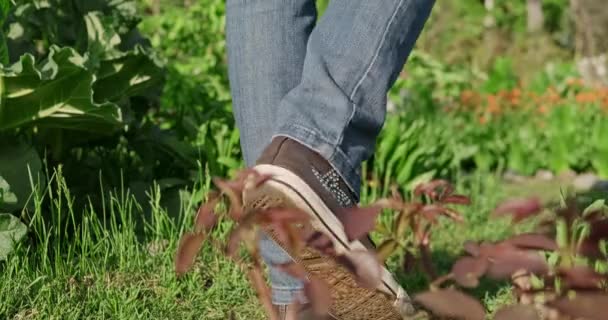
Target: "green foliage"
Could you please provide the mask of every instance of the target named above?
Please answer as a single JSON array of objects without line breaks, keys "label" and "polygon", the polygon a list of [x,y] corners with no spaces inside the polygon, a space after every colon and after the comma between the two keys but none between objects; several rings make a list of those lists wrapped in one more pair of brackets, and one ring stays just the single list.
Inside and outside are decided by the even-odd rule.
[{"label": "green foliage", "polygon": [[161,104],[163,108],[175,110],[179,116],[193,116],[197,123],[202,123],[204,114],[212,111],[221,113],[214,115],[214,119],[231,118],[230,109],[226,108],[230,101],[224,33],[225,21],[225,14],[224,1],[216,0],[196,1],[188,7],[174,6],[165,6],[161,15],[146,20],[142,25],[142,31],[149,36],[151,42],[155,49],[161,53],[164,59],[171,62],[168,66],[168,73]]},{"label": "green foliage", "polygon": [[[6,130],[36,125],[41,129],[47,128],[68,129],[87,132],[100,133],[111,133],[121,125],[121,112],[118,106],[112,102],[98,103],[94,102],[93,95],[94,74],[85,68],[86,60],[72,49],[52,47],[46,60],[36,66],[33,56],[29,54],[23,55],[19,62],[10,67],[0,71],[0,75],[4,84],[0,99],[0,130]],[[109,101],[104,99],[100,101]]]},{"label": "green foliage", "polygon": [[[149,183],[154,179],[180,178],[183,184],[195,177],[196,163],[196,149],[184,142],[183,134],[158,128],[167,113],[158,110],[159,95],[165,74],[164,65],[136,28],[140,19],[136,14],[135,1],[122,0],[38,1],[20,1],[11,11],[7,22],[9,46],[13,65],[2,68],[2,96],[0,102],[0,135],[5,141],[18,140],[34,147],[36,153],[46,159],[50,168],[63,163],[65,173],[74,189],[86,195],[95,194],[101,182],[117,187],[124,179]],[[23,182],[28,182],[28,175],[22,175]],[[87,198],[81,198],[80,203],[84,205]],[[0,153],[11,154],[4,148]]]},{"label": "green foliage", "polygon": [[25,236],[27,232],[27,227],[17,218],[9,214],[4,213],[0,213],[0,261],[6,260],[8,256],[14,249],[15,244],[22,240]]},{"label": "green foliage", "polygon": [[[0,32],[0,64],[4,65],[8,64],[9,60],[9,55],[5,36],[4,32]],[[2,26],[6,20],[11,6],[11,0],[0,0],[0,26]]]},{"label": "green foliage", "polygon": [[4,209],[8,205],[13,205],[17,203],[17,198],[15,194],[11,192],[10,187],[6,180],[0,175],[0,261],[6,260],[7,257],[13,250],[15,243],[21,241],[26,234],[27,228],[19,219],[7,213],[3,213]]},{"label": "green foliage", "polygon": [[0,141],[0,150],[3,150],[0,154],[0,175],[11,186],[11,191],[16,197],[15,201],[10,202],[6,202],[0,205],[0,211],[5,212],[14,212],[26,207],[31,210],[33,204],[27,201],[32,193],[32,184],[43,182],[42,171],[42,164],[38,155],[34,147],[23,141],[18,139]]},{"label": "green foliage", "polygon": [[493,65],[488,74],[488,78],[482,86],[481,89],[484,92],[491,93],[495,94],[502,90],[509,90],[515,88],[518,84],[518,80],[516,76],[513,71],[511,59],[503,57],[500,57],[495,60]]},{"label": "green foliage", "polygon": [[438,59],[424,52],[420,51],[414,50],[410,56],[403,72],[389,92],[389,97],[397,103],[402,104],[414,105],[417,110],[422,111],[426,114],[435,112],[437,109],[436,101],[452,101],[458,98],[461,92],[466,89],[470,89],[476,82],[481,80],[485,76],[480,72],[475,71],[463,65],[450,65],[442,62]]},{"label": "green foliage", "polygon": [[0,177],[0,210],[4,210],[2,209],[7,205],[15,204],[17,203],[17,199],[16,195],[12,192],[11,193],[10,187],[6,180],[1,176]]},{"label": "green foliage", "polygon": [[591,145],[596,146],[596,149],[590,153],[590,161],[593,167],[602,178],[608,178],[608,145],[606,142],[608,138],[608,122],[604,119],[597,117],[594,121],[592,128],[591,138],[589,142]]},{"label": "green foliage", "polygon": [[[447,139],[443,135],[441,130],[423,119],[416,119],[402,115],[391,115],[387,121],[378,142],[374,158],[371,163],[372,169],[371,179],[377,183],[372,191],[372,197],[388,194],[393,184],[400,186],[406,191],[412,191],[415,185],[429,181],[438,176],[443,177],[450,176],[455,168],[454,156],[450,149],[446,147]],[[427,138],[431,138],[434,143],[428,143]]]},{"label": "green foliage", "polygon": [[[512,59],[503,57],[497,59],[489,73],[467,71],[464,66],[454,65],[447,66],[426,55],[415,52],[404,75],[399,79],[389,96],[402,108],[408,111],[390,115],[378,143],[374,170],[392,175],[391,181],[384,181],[380,184],[386,189],[388,184],[396,181],[395,164],[385,154],[395,157],[410,157],[436,160],[438,154],[446,154],[452,161],[445,163],[437,162],[427,168],[421,164],[430,160],[413,161],[419,173],[442,169],[434,175],[443,177],[460,169],[501,170],[509,169],[530,176],[540,169],[548,169],[557,173],[567,170],[583,171],[592,169],[605,176],[606,154],[604,130],[605,114],[601,107],[603,91],[591,91],[576,84],[577,73],[573,64],[548,64],[543,72],[539,73],[528,87],[522,87],[520,79],[513,71]],[[409,134],[408,126],[423,118],[429,129],[419,136]],[[445,150],[432,153],[407,149],[413,145],[431,146]],[[578,102],[578,93],[594,97],[594,102]],[[396,142],[400,135],[405,141]]]},{"label": "green foliage", "polygon": [[225,26],[225,1],[217,0],[203,0],[194,2],[187,6],[170,3],[164,4],[162,13],[148,18],[142,24],[142,32],[148,36],[153,46],[164,59],[171,62],[167,66],[167,76],[161,100],[161,108],[172,116],[163,118],[162,128],[172,128],[181,134],[195,147],[201,151],[198,156],[209,168],[212,172],[222,175],[233,173],[242,166],[238,132],[235,127],[230,101],[224,30]]}]

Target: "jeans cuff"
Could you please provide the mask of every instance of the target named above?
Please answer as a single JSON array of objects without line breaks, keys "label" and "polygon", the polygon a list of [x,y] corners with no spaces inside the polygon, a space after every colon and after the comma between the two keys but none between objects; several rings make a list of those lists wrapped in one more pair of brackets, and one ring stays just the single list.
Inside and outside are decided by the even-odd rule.
[{"label": "jeans cuff", "polygon": [[289,305],[295,302],[299,302],[301,304],[307,303],[307,301],[302,293],[303,287],[297,287],[291,286],[287,287],[271,286],[272,297],[272,301],[273,305]]},{"label": "jeans cuff", "polygon": [[319,132],[315,130],[296,124],[290,124],[280,128],[273,137],[280,136],[284,136],[292,139],[302,144],[315,151],[325,158],[341,177],[354,195],[357,203],[359,200],[359,192],[361,183],[360,164],[355,165],[341,148],[338,144],[332,143]]}]

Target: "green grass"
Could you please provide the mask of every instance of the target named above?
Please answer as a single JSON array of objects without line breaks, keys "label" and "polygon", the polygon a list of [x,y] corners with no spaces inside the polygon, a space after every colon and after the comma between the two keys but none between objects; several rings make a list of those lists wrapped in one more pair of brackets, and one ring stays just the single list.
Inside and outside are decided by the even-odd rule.
[{"label": "green grass", "polygon": [[[38,188],[32,199],[34,210],[23,212],[30,222],[30,241],[22,245],[0,268],[0,319],[227,319],[233,311],[236,319],[263,319],[263,313],[242,272],[218,251],[206,245],[193,271],[178,279],[173,272],[173,257],[180,234],[190,227],[199,195],[207,191],[210,184],[209,178],[204,178],[184,200],[179,211],[170,213],[160,206],[162,195],[158,188],[148,192],[148,203],[138,203],[128,191],[105,192],[107,205],[94,209],[92,205],[80,210],[73,208],[73,202],[59,170],[44,188]],[[513,232],[506,222],[490,218],[489,214],[496,203],[511,192],[492,174],[475,173],[458,179],[457,191],[472,196],[473,204],[461,210],[468,221],[462,225],[443,222],[434,233],[433,252],[441,274],[448,272],[452,263],[462,252],[462,243],[466,240],[498,240]],[[470,292],[483,300],[490,312],[511,300],[509,288],[505,283],[492,283],[483,281],[480,287]],[[405,274],[400,270],[400,257],[396,256],[387,262],[402,284],[412,293],[426,289],[428,282],[421,273]],[[229,225],[223,224],[215,232],[215,237],[226,237]],[[43,203],[50,203],[50,207],[43,209]],[[51,217],[43,215],[48,210]],[[382,222],[391,217],[384,216]]]},{"label": "green grass", "polygon": [[[25,215],[30,216],[31,242],[23,245],[4,263],[0,265],[0,319],[226,319],[231,311],[235,311],[235,319],[261,319],[263,315],[254,296],[241,272],[218,252],[207,246],[200,256],[196,268],[180,280],[175,276],[173,258],[180,234],[190,225],[196,203],[191,197],[176,217],[159,207],[160,193],[151,191],[149,204],[136,203],[135,198],[126,191],[108,193],[106,206],[99,211],[89,208],[76,212],[71,208],[69,195],[58,173],[49,183],[47,191],[33,195],[34,211]],[[51,219],[45,219],[40,205],[44,199],[51,203]],[[224,236],[226,230],[225,226],[216,231],[218,236]],[[152,209],[149,217],[144,220],[146,206]],[[74,230],[69,226],[78,221]]]}]

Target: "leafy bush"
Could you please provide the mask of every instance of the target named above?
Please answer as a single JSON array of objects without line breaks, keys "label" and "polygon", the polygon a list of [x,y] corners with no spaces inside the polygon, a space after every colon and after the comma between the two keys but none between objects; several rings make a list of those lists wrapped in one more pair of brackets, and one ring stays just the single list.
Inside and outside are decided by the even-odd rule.
[{"label": "leafy bush", "polygon": [[168,114],[161,119],[163,128],[172,128],[194,146],[202,150],[199,156],[210,170],[219,174],[234,173],[242,164],[237,131],[233,119],[228,78],[224,30],[225,24],[225,2],[217,0],[194,1],[189,5],[169,3],[163,6],[163,11],[147,18],[141,26],[142,32],[149,37],[152,45],[164,59],[171,62],[167,66],[167,76],[161,99],[161,108]]},{"label": "leafy bush", "polygon": [[10,214],[5,212],[7,205],[12,205],[17,202],[17,198],[14,193],[11,192],[8,184],[4,178],[0,175],[0,261],[5,260],[12,251],[15,243],[20,241],[25,235],[27,230],[26,226],[17,218]]},{"label": "leafy bush", "polygon": [[[495,280],[512,280],[514,294],[517,298],[516,304],[504,307],[496,312],[493,319],[569,319],[574,318],[601,319],[606,311],[606,288],[607,272],[605,240],[608,235],[606,227],[608,208],[601,199],[584,210],[579,210],[575,199],[568,199],[564,207],[557,209],[553,214],[544,216],[537,232],[516,235],[497,243],[481,243],[467,242],[464,247],[468,255],[459,259],[453,266],[451,273],[438,279],[433,283],[429,292],[420,294],[415,299],[438,315],[466,319],[485,319],[485,313],[481,304],[469,296],[453,289],[440,289],[441,285],[450,280],[465,288],[472,288],[477,286],[481,277],[486,276]],[[542,207],[536,198],[509,200],[496,208],[495,216],[509,215],[514,224],[542,212]]]},{"label": "leafy bush", "polygon": [[[359,239],[374,229],[376,219],[384,208],[396,213],[375,254],[365,251],[339,252],[328,237],[321,232],[314,232],[298,226],[309,223],[308,214],[291,207],[243,209],[243,191],[258,188],[272,177],[259,175],[254,170],[244,170],[233,181],[214,179],[220,191],[201,206],[195,219],[194,230],[183,235],[176,253],[175,268],[178,275],[185,273],[193,266],[196,257],[205,242],[218,246],[247,272],[262,304],[271,319],[277,318],[270,300],[270,293],[263,276],[260,257],[256,243],[261,230],[265,230],[289,252],[297,256],[306,249],[334,259],[343,267],[350,271],[360,286],[374,289],[381,281],[381,270],[379,264],[396,251],[406,250],[404,268],[417,262],[433,281],[429,291],[414,295],[414,300],[440,317],[483,320],[487,314],[480,302],[455,288],[443,287],[449,280],[464,288],[477,288],[481,276],[496,280],[512,280],[517,304],[502,307],[495,314],[495,319],[567,319],[574,318],[601,319],[606,312],[608,270],[606,240],[608,233],[608,209],[603,200],[597,201],[582,211],[577,209],[577,201],[565,200],[566,205],[551,214],[540,215],[539,231],[516,235],[499,242],[466,242],[463,246],[468,255],[461,258],[454,264],[450,273],[444,276],[437,276],[430,253],[432,231],[442,216],[457,222],[463,222],[463,217],[450,206],[471,204],[467,196],[454,194],[454,189],[447,181],[437,180],[416,186],[413,194],[417,198],[406,202],[399,193],[394,191],[392,197],[379,200],[366,208],[356,207],[348,208],[341,219],[348,242]],[[316,314],[323,316],[330,310],[331,296],[328,285],[298,261],[276,266],[304,282],[304,293]],[[514,224],[540,214],[543,208],[538,198],[508,200],[497,207],[492,215],[496,218],[509,216]],[[226,243],[208,236],[220,219],[230,219],[235,222]],[[229,211],[216,214],[215,209],[223,195],[230,201]],[[247,250],[245,256],[238,250],[241,242]]]},{"label": "leafy bush", "polygon": [[[394,158],[424,155],[419,161],[413,160],[419,173],[439,168],[434,177],[448,177],[459,169],[510,170],[529,175],[540,169],[548,169],[557,173],[569,170],[580,171],[593,170],[605,177],[605,144],[601,142],[605,137],[605,117],[608,101],[606,88],[592,88],[584,86],[571,65],[550,65],[528,86],[523,86],[511,67],[511,60],[506,58],[497,59],[494,67],[488,74],[468,72],[457,66],[447,67],[427,56],[414,54],[407,75],[399,80],[390,97],[399,105],[397,112],[389,116],[384,131],[380,137],[374,163],[375,176],[369,179],[382,181],[384,195],[390,182],[382,180],[389,165],[388,154]],[[428,149],[436,149],[434,153],[418,151],[401,152],[409,146],[418,145]],[[408,133],[419,129],[421,134],[413,135]],[[404,186],[405,180],[400,180],[399,185]],[[427,168],[422,163],[431,164]]]},{"label": "leafy bush", "polygon": [[[164,115],[158,110],[159,96],[165,73],[163,64],[136,28],[139,22],[134,1],[88,1],[31,0],[20,2],[12,9],[7,21],[8,33],[8,47],[13,65],[4,65],[0,72],[4,86],[0,108],[0,135],[3,141],[13,141],[14,147],[34,146],[31,152],[45,158],[49,167],[62,164],[69,183],[74,186],[74,191],[84,195],[95,194],[100,182],[115,186],[126,183],[173,177],[190,179],[195,177],[195,149],[188,144],[181,142],[182,138],[159,127],[156,120]],[[10,185],[29,183],[28,175],[10,178]],[[18,194],[19,198],[27,199],[31,190],[24,194]],[[9,168],[0,167],[0,174],[5,174]],[[0,153],[9,154],[10,150],[6,147]],[[35,180],[38,172],[32,172]]]}]

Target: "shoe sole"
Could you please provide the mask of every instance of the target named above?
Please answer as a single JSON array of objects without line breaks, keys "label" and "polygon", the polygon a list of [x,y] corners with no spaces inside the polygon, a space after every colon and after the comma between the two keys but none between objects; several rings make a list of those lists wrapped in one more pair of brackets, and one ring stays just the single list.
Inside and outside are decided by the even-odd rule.
[{"label": "shoe sole", "polygon": [[[285,245],[277,241],[271,230],[268,234],[289,254],[292,259],[302,264],[308,273],[324,280],[330,285],[333,302],[329,314],[337,320],[365,320],[375,319],[398,320],[405,319],[414,312],[409,303],[410,299],[402,287],[398,285],[388,270],[383,267],[382,282],[376,289],[369,289],[358,286],[352,274],[333,259],[322,255],[314,249],[306,248],[298,258]],[[267,174],[273,176],[259,188],[246,190],[243,195],[245,207],[253,209],[263,207],[283,206],[299,208],[310,215],[312,228],[325,234],[333,240],[337,254],[347,254],[353,250],[368,250],[360,241],[349,242],[340,222],[317,194],[298,176],[284,168],[272,165],[259,165],[253,168],[260,174]],[[403,310],[403,316],[398,310]]]}]

